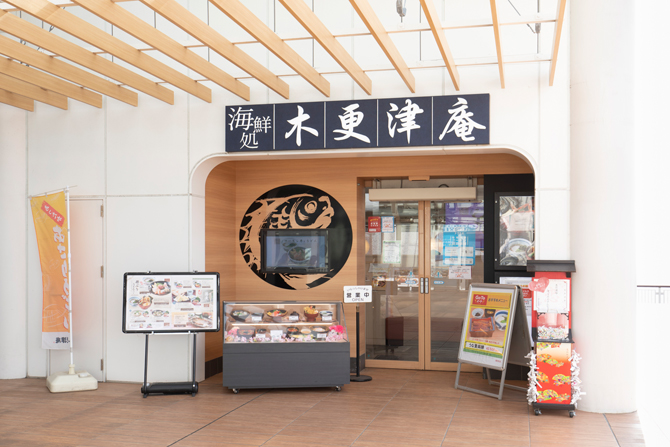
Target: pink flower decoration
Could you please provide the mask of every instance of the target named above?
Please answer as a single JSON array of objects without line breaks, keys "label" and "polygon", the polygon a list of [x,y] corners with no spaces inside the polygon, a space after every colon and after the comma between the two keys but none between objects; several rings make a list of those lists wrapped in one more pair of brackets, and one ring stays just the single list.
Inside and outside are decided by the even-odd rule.
[{"label": "pink flower decoration", "polygon": [[330,331],[334,331],[338,333],[338,334],[342,334],[344,331],[345,330],[343,326],[341,325],[333,325],[335,326],[330,326],[329,329]]}]

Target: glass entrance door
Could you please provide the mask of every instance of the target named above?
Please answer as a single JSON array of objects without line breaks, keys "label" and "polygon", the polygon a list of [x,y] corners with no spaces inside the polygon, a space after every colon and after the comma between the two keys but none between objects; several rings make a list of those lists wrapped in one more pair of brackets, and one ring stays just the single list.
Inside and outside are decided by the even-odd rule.
[{"label": "glass entrance door", "polygon": [[366,241],[366,283],[373,286],[373,301],[366,306],[366,366],[381,367],[415,369],[455,370],[469,286],[472,282],[483,282],[483,202],[424,202],[368,202]]},{"label": "glass entrance door", "polygon": [[462,331],[470,283],[484,283],[483,256],[483,202],[431,202],[426,208],[427,234],[430,238],[430,252],[426,261],[430,268],[426,273],[428,277],[425,333],[426,340],[425,369],[442,370],[454,370],[458,360],[458,350]]},{"label": "glass entrance door", "polygon": [[424,228],[421,224],[424,202],[376,202],[367,220],[366,245],[366,283],[371,284],[373,288],[373,300],[366,308],[366,362],[368,366],[416,369],[423,369],[424,349],[423,325],[424,299],[421,293],[419,279],[424,276],[423,260],[424,256]]}]

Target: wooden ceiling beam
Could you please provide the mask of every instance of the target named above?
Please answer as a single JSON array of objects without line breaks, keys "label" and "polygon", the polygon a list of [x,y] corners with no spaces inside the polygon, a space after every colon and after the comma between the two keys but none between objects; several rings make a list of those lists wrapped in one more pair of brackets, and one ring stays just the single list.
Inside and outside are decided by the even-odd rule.
[{"label": "wooden ceiling beam", "polygon": [[208,47],[237,66],[280,95],[285,98],[289,99],[289,85],[274,74],[259,62],[237,47],[219,33],[177,2],[172,0],[141,0],[145,5],[200,41]]},{"label": "wooden ceiling beam", "polygon": [[[170,104],[174,104],[174,92],[101,56],[96,55],[89,51],[48,31],[19,18],[10,13],[0,12],[0,29],[21,39],[85,67],[129,86]],[[136,106],[138,101],[136,93],[126,89],[111,89],[113,94],[108,93],[110,87],[98,82],[94,83],[100,88],[104,88],[108,91],[103,91],[78,81],[73,81],[99,92]],[[11,57],[37,67],[36,63],[29,63],[20,56],[12,56],[5,54]],[[4,49],[0,45],[0,53]],[[21,45],[28,50],[32,49]],[[15,44],[19,44],[8,39]]]},{"label": "wooden ceiling beam", "polygon": [[375,39],[394,67],[412,93],[415,93],[415,79],[409,68],[395,45],[368,1],[369,0],[350,0],[350,2]]},{"label": "wooden ceiling beam", "polygon": [[2,103],[31,112],[34,111],[34,102],[33,100],[17,94],[1,89],[0,90],[0,103]]},{"label": "wooden ceiling beam", "polygon": [[352,78],[369,96],[372,92],[372,81],[357,63],[354,59],[344,48],[323,23],[303,0],[279,0],[282,4],[311,35]]},{"label": "wooden ceiling beam", "polygon": [[555,30],[553,43],[551,60],[550,71],[549,85],[553,86],[556,70],[556,66],[562,30],[563,24],[565,17],[565,12],[567,0],[559,0],[557,7]]},{"label": "wooden ceiling beam", "polygon": [[[120,6],[109,0],[73,0],[80,6],[154,48],[229,91],[248,101],[250,97],[250,88],[205,59],[185,47]],[[288,98],[288,85],[265,69],[266,73],[255,73],[263,76],[260,80],[271,88],[279,90],[276,84],[283,84],[286,95]],[[181,20],[185,20],[191,13],[181,6],[183,10]],[[259,63],[249,57],[247,58],[254,63],[264,69]],[[238,52],[243,52],[235,47]],[[280,94],[284,91],[280,90]]]},{"label": "wooden ceiling beam", "polygon": [[61,109],[66,110],[68,109],[68,100],[66,96],[50,91],[29,83],[0,73],[0,89],[6,90],[13,93],[30,98]]},{"label": "wooden ceiling beam", "polygon": [[[47,0],[5,0],[9,3],[34,16],[118,58],[207,102],[211,102],[211,90],[203,85],[198,83],[189,77],[145,54],[126,43],[78,17],[54,5]],[[152,91],[166,88],[138,75],[144,81],[143,86]],[[173,91],[171,97],[169,103],[174,104]]]},{"label": "wooden ceiling beam", "polygon": [[[71,1],[65,0],[51,0],[52,3],[59,7],[63,8],[67,7],[78,6]],[[8,12],[12,11],[16,11],[19,9],[9,5],[0,3],[0,9],[4,10]],[[115,2],[122,2],[133,1],[135,0],[111,0]]]},{"label": "wooden ceiling beam", "polygon": [[[320,92],[328,98],[330,95],[330,83],[313,67],[285,42],[260,19],[256,16],[244,5],[238,0],[210,0],[210,3],[215,6],[286,64]],[[152,3],[158,3],[163,0],[153,0]],[[146,4],[148,0],[140,0]]]},{"label": "wooden ceiling beam", "polygon": [[[138,93],[120,86],[98,76],[67,63],[56,58],[52,57],[4,36],[0,36],[0,53],[6,56],[80,85],[133,106],[138,106]],[[0,26],[2,21],[0,18]]]},{"label": "wooden ceiling beam", "polygon": [[428,21],[438,47],[456,90],[460,91],[460,81],[458,72],[451,52],[446,39],[439,15],[435,6],[433,0],[420,0],[425,15]]},{"label": "wooden ceiling beam", "polygon": [[501,44],[500,31],[500,26],[496,4],[496,0],[490,0],[491,11],[492,19],[496,48],[501,87],[501,88],[505,89],[505,83],[504,68],[502,52]]},{"label": "wooden ceiling beam", "polygon": [[102,95],[93,92],[77,85],[70,83],[51,75],[0,56],[0,73],[16,78],[63,95],[98,108],[102,108]]}]

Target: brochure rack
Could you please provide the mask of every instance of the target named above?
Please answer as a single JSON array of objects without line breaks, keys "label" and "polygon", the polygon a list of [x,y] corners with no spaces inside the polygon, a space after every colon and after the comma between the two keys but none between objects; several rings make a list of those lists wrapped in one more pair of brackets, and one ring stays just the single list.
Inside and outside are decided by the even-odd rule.
[{"label": "brochure rack", "polygon": [[573,351],[571,303],[571,273],[576,271],[574,261],[528,261],[527,270],[535,275],[529,286],[533,294],[532,321],[532,334],[535,345],[535,352],[530,354],[532,361],[528,394],[536,415],[540,415],[542,409],[568,410],[570,417],[574,417],[576,405],[580,392],[576,364],[579,358]]},{"label": "brochure rack", "polygon": [[192,376],[192,382],[175,382],[153,383],[151,384],[147,383],[148,359],[148,354],[149,334],[145,334],[145,350],[144,373],[144,381],[141,390],[145,399],[150,394],[162,394],[166,395],[171,394],[191,394],[194,398],[198,391],[198,385],[196,381],[196,344],[197,334],[193,332],[187,332],[193,335]]}]

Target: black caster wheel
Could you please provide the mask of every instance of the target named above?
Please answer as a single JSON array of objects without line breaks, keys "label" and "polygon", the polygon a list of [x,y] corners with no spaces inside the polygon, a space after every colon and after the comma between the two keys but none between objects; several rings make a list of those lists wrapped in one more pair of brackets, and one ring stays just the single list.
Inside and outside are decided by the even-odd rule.
[{"label": "black caster wheel", "polygon": [[574,412],[576,411],[570,411],[569,413],[569,417],[572,418],[574,417],[576,413]]},{"label": "black caster wheel", "polygon": [[342,387],[341,386],[337,386],[335,387],[336,391],[340,392],[342,389]]},{"label": "black caster wheel", "polygon": [[541,414],[541,413],[540,409],[535,409],[534,412],[536,416],[542,415]]},{"label": "black caster wheel", "polygon": [[234,394],[238,394],[239,393],[239,389],[232,389],[232,390]]}]

